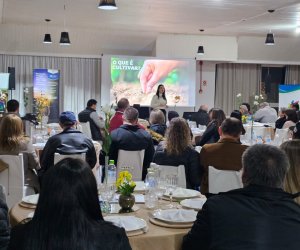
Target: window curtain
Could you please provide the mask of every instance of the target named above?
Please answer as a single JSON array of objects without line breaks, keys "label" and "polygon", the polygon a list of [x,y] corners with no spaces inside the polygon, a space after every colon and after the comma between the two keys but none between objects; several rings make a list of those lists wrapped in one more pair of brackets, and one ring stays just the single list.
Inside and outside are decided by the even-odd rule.
[{"label": "window curtain", "polygon": [[94,98],[100,102],[101,64],[101,59],[61,57],[16,55],[0,55],[0,72],[7,72],[8,67],[15,67],[16,85],[16,89],[12,91],[12,98],[19,100],[20,104],[20,114],[23,115],[25,111],[23,96],[24,87],[33,87],[33,82],[32,77],[33,73],[33,69],[45,68],[46,69],[56,69],[60,70],[59,92],[60,98],[59,102],[60,112],[65,111],[72,111],[77,114],[86,107],[87,99]]},{"label": "window curtain", "polygon": [[258,94],[261,80],[261,65],[251,64],[241,64],[225,63],[223,64],[217,64],[216,75],[216,84],[215,103],[215,107],[223,109],[225,113],[229,115],[234,109],[238,109],[236,101],[236,95],[241,92],[242,96],[243,102],[249,102],[249,97],[254,94]]},{"label": "window curtain", "polygon": [[300,66],[298,65],[287,65],[286,68],[285,80],[285,84],[300,84]]}]

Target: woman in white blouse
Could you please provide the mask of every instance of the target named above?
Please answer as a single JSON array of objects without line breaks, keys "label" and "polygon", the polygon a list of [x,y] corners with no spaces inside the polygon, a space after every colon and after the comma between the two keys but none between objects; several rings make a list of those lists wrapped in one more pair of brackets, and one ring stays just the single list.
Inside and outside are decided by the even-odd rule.
[{"label": "woman in white blouse", "polygon": [[157,89],[157,91],[155,95],[153,97],[151,101],[151,108],[154,109],[160,109],[164,114],[166,117],[166,110],[165,110],[167,107],[167,100],[165,94],[165,89],[164,85],[160,84]]}]

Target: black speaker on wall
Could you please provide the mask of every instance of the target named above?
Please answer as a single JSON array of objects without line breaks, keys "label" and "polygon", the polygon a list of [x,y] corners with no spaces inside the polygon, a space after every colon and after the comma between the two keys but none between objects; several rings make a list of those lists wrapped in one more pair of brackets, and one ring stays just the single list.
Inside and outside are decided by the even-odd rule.
[{"label": "black speaker on wall", "polygon": [[13,67],[8,67],[9,79],[9,90],[15,90],[15,68]]}]

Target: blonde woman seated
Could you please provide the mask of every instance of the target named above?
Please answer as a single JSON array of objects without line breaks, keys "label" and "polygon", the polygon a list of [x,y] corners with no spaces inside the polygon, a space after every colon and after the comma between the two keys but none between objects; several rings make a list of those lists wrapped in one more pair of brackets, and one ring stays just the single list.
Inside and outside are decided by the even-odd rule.
[{"label": "blonde woman seated", "polygon": [[38,178],[35,171],[40,169],[38,158],[34,149],[31,141],[29,137],[24,136],[23,131],[23,125],[22,121],[20,117],[14,114],[8,114],[2,118],[0,125],[0,155],[18,155],[19,153],[23,153],[24,163],[24,173],[25,185],[29,186],[35,189],[35,191],[39,191],[39,183]]},{"label": "blonde woman seated", "polygon": [[[290,167],[286,175],[284,183],[284,189],[286,192],[294,194],[300,192],[300,140],[298,139],[293,139],[293,140],[285,142],[281,145],[281,149],[283,149],[287,155],[289,160],[290,166]],[[294,199],[298,204],[300,204],[300,197]]]},{"label": "blonde woman seated", "polygon": [[166,165],[175,166],[184,165],[185,169],[187,188],[192,189],[199,189],[201,179],[202,171],[200,167],[200,162],[199,153],[193,149],[191,142],[190,131],[189,127],[187,123],[183,118],[178,117],[172,119],[166,133],[166,140],[160,144],[158,146],[154,155],[153,162],[160,165]]},{"label": "blonde woman seated", "polygon": [[149,119],[150,125],[148,132],[149,131],[152,137],[154,145],[158,145],[158,143],[164,139],[164,137],[167,127],[165,123],[165,117],[162,111],[158,109],[156,109],[151,111]]}]

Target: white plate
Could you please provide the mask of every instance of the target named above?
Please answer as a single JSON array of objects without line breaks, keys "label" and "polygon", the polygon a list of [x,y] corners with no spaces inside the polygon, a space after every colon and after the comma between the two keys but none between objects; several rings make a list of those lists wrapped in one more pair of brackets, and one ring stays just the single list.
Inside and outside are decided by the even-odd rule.
[{"label": "white plate", "polygon": [[123,227],[127,233],[128,232],[139,230],[147,227],[147,225],[146,221],[140,218],[138,218],[134,216],[108,216],[104,217],[105,222],[106,221],[109,221],[113,223],[115,225],[119,227]]},{"label": "white plate", "polygon": [[36,195],[32,195],[26,196],[22,198],[22,202],[29,204],[36,205],[37,205],[39,196],[39,194],[34,194]]},{"label": "white plate", "polygon": [[196,220],[197,212],[193,210],[177,209],[166,209],[168,210],[163,210],[158,212],[154,212],[153,215],[154,218],[165,222],[174,223],[191,223],[195,221]]},{"label": "white plate", "polygon": [[[114,204],[110,204],[111,206],[111,212],[109,213],[114,214],[118,214],[121,208],[119,204],[115,204],[114,202]],[[139,206],[135,205],[132,207],[133,212],[135,212],[139,210],[140,208]]]},{"label": "white plate", "polygon": [[183,207],[190,208],[197,210],[203,209],[202,208],[202,207],[206,201],[207,199],[204,197],[202,198],[186,199],[181,201],[180,203]]},{"label": "white plate", "polygon": [[[202,194],[198,191],[189,189],[180,188],[177,188],[173,193],[173,198],[177,199],[181,199],[192,198],[200,196]],[[170,197],[169,193],[165,193],[164,196],[169,197]]]}]

